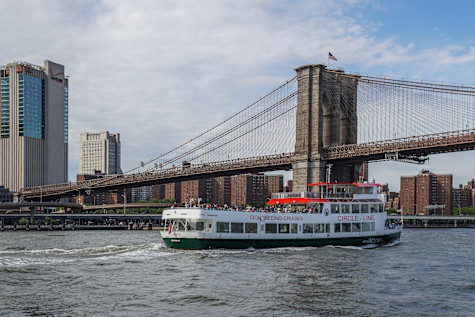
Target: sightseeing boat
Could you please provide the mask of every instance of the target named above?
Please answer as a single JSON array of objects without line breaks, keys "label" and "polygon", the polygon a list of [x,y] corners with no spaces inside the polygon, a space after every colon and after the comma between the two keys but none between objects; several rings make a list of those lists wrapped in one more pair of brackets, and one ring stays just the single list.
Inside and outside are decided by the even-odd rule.
[{"label": "sightseeing boat", "polygon": [[166,222],[161,236],[167,247],[182,249],[228,248],[232,249],[340,245],[348,246],[379,245],[399,240],[402,230],[402,221],[397,221],[392,223],[387,220],[387,215],[384,209],[385,196],[381,191],[381,185],[369,183],[319,183],[309,185],[313,191],[294,193],[275,193],[267,203],[265,209],[256,210],[251,208],[239,211],[226,208],[217,209],[201,207],[191,208],[172,208],[164,210],[162,218]]}]

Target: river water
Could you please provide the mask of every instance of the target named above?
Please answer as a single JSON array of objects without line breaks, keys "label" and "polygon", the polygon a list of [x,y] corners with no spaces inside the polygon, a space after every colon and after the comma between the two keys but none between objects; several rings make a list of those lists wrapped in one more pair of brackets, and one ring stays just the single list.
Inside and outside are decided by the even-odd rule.
[{"label": "river water", "polygon": [[336,247],[310,248],[283,248],[263,250],[217,250],[187,251],[166,249],[157,231],[134,231],[0,232],[0,316],[327,316],[475,316],[475,229],[417,229],[404,230],[400,243],[376,248]]}]

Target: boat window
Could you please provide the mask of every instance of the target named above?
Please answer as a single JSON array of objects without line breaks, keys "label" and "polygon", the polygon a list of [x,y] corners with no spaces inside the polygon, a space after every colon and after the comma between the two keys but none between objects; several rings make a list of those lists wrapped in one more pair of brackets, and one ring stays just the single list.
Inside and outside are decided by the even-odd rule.
[{"label": "boat window", "polygon": [[177,230],[180,231],[184,231],[185,229],[185,227],[186,219],[178,219],[177,222],[178,222],[178,226]]},{"label": "boat window", "polygon": [[351,209],[352,207],[352,213],[359,213],[359,211],[360,205],[358,204],[352,204],[351,207],[352,205]]},{"label": "boat window", "polygon": [[341,224],[339,223],[335,223],[334,226],[334,232],[341,232]]},{"label": "boat window", "polygon": [[291,233],[298,233],[298,225],[297,223],[293,223],[292,225],[291,223]]},{"label": "boat window", "polygon": [[220,233],[228,233],[229,231],[229,223],[227,222],[217,222],[217,232]]},{"label": "boat window", "polygon": [[257,223],[245,223],[245,233],[257,233]]},{"label": "boat window", "polygon": [[338,204],[331,204],[331,212],[332,214],[339,213],[340,213],[340,205]]},{"label": "boat window", "polygon": [[370,204],[369,207],[370,212],[372,213],[376,213],[378,211],[375,209],[375,205],[374,204]]},{"label": "boat window", "polygon": [[290,229],[289,224],[285,223],[281,224],[279,224],[279,233],[289,233],[290,231]]},{"label": "boat window", "polygon": [[367,222],[363,222],[365,223],[362,223],[362,231],[364,232],[371,231],[371,223]]},{"label": "boat window", "polygon": [[313,233],[313,224],[305,224],[304,222],[303,227],[303,233]]},{"label": "boat window", "polygon": [[244,227],[243,223],[236,223],[232,222],[231,225],[231,233],[243,233],[244,231]]},{"label": "boat window", "polygon": [[203,231],[204,229],[204,222],[203,222],[199,221],[201,222],[196,222],[196,230],[199,231]]},{"label": "boat window", "polygon": [[325,231],[328,233],[330,233],[330,224],[328,223],[326,224],[325,225]]},{"label": "boat window", "polygon": [[275,223],[266,223],[265,226],[265,233],[277,233],[277,224]]},{"label": "boat window", "polygon": [[368,213],[369,211],[368,204],[361,204],[361,213]]},{"label": "boat window", "polygon": [[375,231],[375,223],[373,222],[369,223],[371,224],[371,231]]},{"label": "boat window", "polygon": [[379,208],[379,212],[384,212],[384,205],[382,204],[378,204]]},{"label": "boat window", "polygon": [[316,208],[317,208],[315,211],[315,213],[322,213],[323,211],[323,205],[325,204],[321,203],[317,203],[319,204],[316,204]]},{"label": "boat window", "polygon": [[318,223],[316,224],[315,225],[315,233],[324,233],[324,231],[325,227],[323,223]]},{"label": "boat window", "polygon": [[352,232],[360,232],[361,230],[361,223],[352,223]]},{"label": "boat window", "polygon": [[341,204],[341,212],[344,213],[350,213],[350,205],[348,204]]},{"label": "boat window", "polygon": [[351,232],[351,223],[343,223],[341,224],[342,226],[342,232]]},{"label": "boat window", "polygon": [[363,187],[362,190],[362,194],[372,194],[373,189],[371,188],[373,187]]}]

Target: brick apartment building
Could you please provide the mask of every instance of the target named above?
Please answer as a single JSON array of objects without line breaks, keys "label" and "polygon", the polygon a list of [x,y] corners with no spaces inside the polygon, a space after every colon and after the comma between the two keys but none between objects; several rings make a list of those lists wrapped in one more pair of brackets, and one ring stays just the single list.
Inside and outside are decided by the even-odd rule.
[{"label": "brick apartment building", "polygon": [[229,205],[231,204],[231,176],[222,176],[224,177],[219,177],[212,179],[212,187],[211,202],[220,206]]},{"label": "brick apartment building", "polygon": [[180,203],[197,203],[199,199],[203,203],[218,204],[220,207],[225,205],[239,207],[250,205],[258,207],[262,207],[274,192],[283,192],[284,188],[282,175],[249,174],[251,175],[226,176],[209,179],[192,180],[188,181],[166,184],[152,186],[152,197],[159,200],[165,198],[173,199]]},{"label": "brick apartment building", "polygon": [[435,174],[423,169],[417,176],[401,176],[400,201],[400,206],[403,210],[404,214],[452,214],[452,174]]},{"label": "brick apartment building", "polygon": [[265,203],[265,175],[261,174],[253,174],[251,175],[243,175],[233,176],[231,180],[231,205],[237,207],[242,207],[248,205],[259,207],[263,206]]},{"label": "brick apartment building", "polygon": [[472,205],[472,189],[468,188],[465,188],[461,185],[459,185],[459,188],[454,188],[452,191],[452,210],[456,210],[463,207],[467,207]]}]

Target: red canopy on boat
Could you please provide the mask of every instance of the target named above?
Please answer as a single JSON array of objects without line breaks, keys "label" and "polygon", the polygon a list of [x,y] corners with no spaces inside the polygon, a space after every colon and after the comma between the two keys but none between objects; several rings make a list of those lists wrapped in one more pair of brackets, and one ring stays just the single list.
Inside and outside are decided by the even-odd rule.
[{"label": "red canopy on boat", "polygon": [[288,204],[304,204],[311,203],[328,202],[328,200],[324,199],[318,199],[300,198],[284,198],[280,199],[272,199],[267,202],[266,205]]}]

